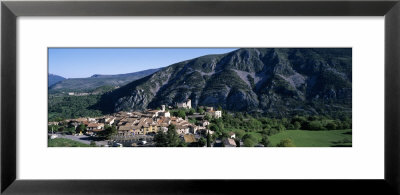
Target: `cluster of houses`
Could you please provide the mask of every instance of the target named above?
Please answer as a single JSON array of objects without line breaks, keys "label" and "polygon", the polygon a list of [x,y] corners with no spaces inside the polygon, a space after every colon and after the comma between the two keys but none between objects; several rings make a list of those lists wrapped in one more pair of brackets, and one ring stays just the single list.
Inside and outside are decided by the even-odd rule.
[{"label": "cluster of houses", "polygon": [[[196,134],[201,134],[205,135],[208,133],[213,134],[214,132],[206,128],[209,124],[208,120],[203,120],[198,124],[193,124],[188,121],[189,120],[178,117],[172,116],[170,112],[166,110],[166,106],[164,104],[160,110],[147,110],[143,112],[126,112],[122,111],[111,115],[93,118],[84,118],[70,119],[65,121],[71,126],[77,127],[82,124],[84,124],[86,128],[86,134],[93,136],[100,132],[105,130],[105,125],[115,125],[117,128],[118,136],[152,135],[160,131],[167,132],[168,130],[168,126],[172,124],[176,127],[176,130],[179,135]],[[211,107],[206,107],[205,112],[216,118],[221,117],[221,111],[216,111]],[[191,108],[191,100],[184,101],[186,102],[175,104],[179,108]],[[202,119],[204,115],[196,114],[193,116],[198,116]],[[82,135],[83,131],[78,134]],[[49,122],[50,124],[55,122]]]},{"label": "cluster of houses", "polygon": [[[192,143],[197,141],[201,135],[211,134],[215,133],[207,128],[210,124],[208,120],[204,120],[204,116],[207,114],[215,118],[219,118],[222,117],[222,112],[211,107],[204,107],[205,113],[201,114],[199,113],[195,113],[184,119],[179,117],[171,116],[171,113],[167,110],[165,105],[161,105],[161,109],[152,110],[148,110],[141,112],[128,112],[122,111],[113,114],[100,117],[90,118],[85,118],[69,119],[64,121],[70,126],[74,126],[76,130],[79,125],[85,125],[87,135],[95,136],[102,131],[104,131],[106,126],[110,126],[115,125],[117,129],[117,136],[121,136],[126,137],[140,135],[153,135],[160,131],[167,133],[169,125],[174,125],[178,134],[182,137],[186,143]],[[226,147],[236,147],[235,138],[234,133],[231,133],[227,139],[221,140],[220,144]],[[192,109],[190,98],[189,100],[176,104],[175,107],[177,108]],[[197,124],[190,123],[187,118],[196,118]],[[58,122],[49,122],[49,125],[57,123]],[[84,132],[79,132],[78,135],[83,135]]]}]

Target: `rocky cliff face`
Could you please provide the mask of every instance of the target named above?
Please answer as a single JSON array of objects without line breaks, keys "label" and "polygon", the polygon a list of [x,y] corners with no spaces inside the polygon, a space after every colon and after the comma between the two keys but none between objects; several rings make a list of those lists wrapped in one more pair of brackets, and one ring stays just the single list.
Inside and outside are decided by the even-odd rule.
[{"label": "rocky cliff face", "polygon": [[99,105],[102,109],[108,112],[114,112],[122,110],[140,110],[159,107],[163,104],[172,105],[190,98],[194,107],[199,105],[206,106],[221,106],[226,110],[253,112],[261,112],[273,115],[281,116],[297,114],[324,114],[329,115],[336,112],[351,112],[352,88],[352,52],[351,48],[323,49],[304,49],[300,48],[288,49],[283,48],[273,49],[247,48],[220,55],[209,55],[171,65],[151,75],[128,84],[110,93],[104,95]]}]

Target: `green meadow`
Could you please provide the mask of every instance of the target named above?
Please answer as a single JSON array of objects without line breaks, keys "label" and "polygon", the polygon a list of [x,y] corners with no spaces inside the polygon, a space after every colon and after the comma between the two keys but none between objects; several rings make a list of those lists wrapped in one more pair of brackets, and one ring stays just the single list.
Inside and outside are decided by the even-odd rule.
[{"label": "green meadow", "polygon": [[270,135],[269,140],[272,146],[276,146],[281,140],[287,139],[291,139],[293,144],[297,147],[352,147],[352,132],[351,128],[346,130],[328,130],[320,131],[298,130],[287,130],[271,136]]},{"label": "green meadow", "polygon": [[88,146],[90,145],[86,144],[76,141],[72,140],[63,138],[57,138],[53,139],[48,139],[48,147],[90,147]]}]

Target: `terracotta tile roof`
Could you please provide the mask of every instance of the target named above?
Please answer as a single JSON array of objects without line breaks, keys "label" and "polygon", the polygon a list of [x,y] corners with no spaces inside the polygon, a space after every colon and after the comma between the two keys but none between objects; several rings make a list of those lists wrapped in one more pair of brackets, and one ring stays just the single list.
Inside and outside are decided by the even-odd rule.
[{"label": "terracotta tile roof", "polygon": [[191,143],[196,142],[195,136],[191,134],[187,134],[189,135],[184,135],[184,141],[187,143]]},{"label": "terracotta tile roof", "polygon": [[236,146],[236,144],[235,140],[234,140],[230,138],[226,139],[226,142],[224,143],[234,146]]},{"label": "terracotta tile roof", "polygon": [[96,128],[100,126],[104,126],[104,124],[100,123],[90,123],[89,122],[88,127],[96,127]]},{"label": "terracotta tile roof", "polygon": [[123,131],[128,131],[134,128],[130,125],[125,125],[123,126],[119,126],[118,130]]},{"label": "terracotta tile roof", "polygon": [[168,127],[169,125],[166,123],[161,123],[160,126],[164,127]]},{"label": "terracotta tile roof", "polygon": [[130,123],[133,123],[138,119],[134,118],[127,118],[126,120]]}]

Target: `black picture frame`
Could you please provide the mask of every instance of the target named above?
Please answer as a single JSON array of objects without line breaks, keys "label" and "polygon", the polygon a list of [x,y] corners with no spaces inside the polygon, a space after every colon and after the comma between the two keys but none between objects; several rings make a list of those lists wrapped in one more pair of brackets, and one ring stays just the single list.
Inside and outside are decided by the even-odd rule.
[{"label": "black picture frame", "polygon": [[[1,1],[1,8],[1,147],[1,193],[8,194],[209,194],[250,194],[269,193],[292,194],[298,193],[317,194],[400,194],[399,182],[400,162],[399,150],[400,146],[400,85],[400,5],[399,0],[347,0],[335,1],[313,0],[286,0],[282,1],[270,0],[247,1],[243,0],[229,1],[220,0],[196,1],[179,0],[163,1],[114,1],[107,0],[103,1]],[[22,180],[16,179],[17,150],[16,143],[16,98],[17,74],[16,59],[17,43],[16,45],[17,21],[18,16],[385,16],[385,142],[385,177],[381,180]]]}]

